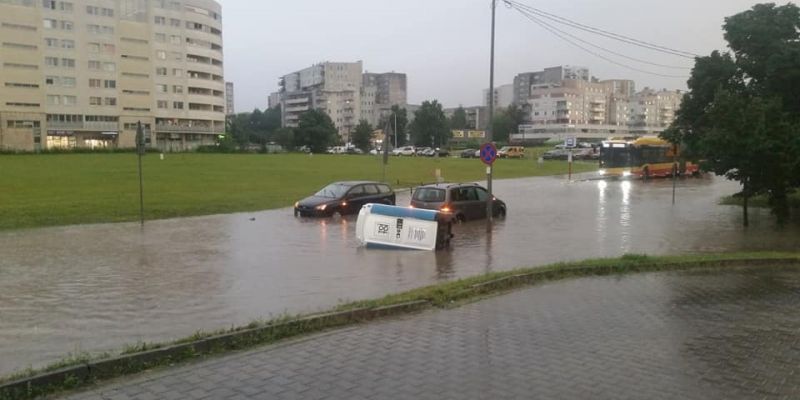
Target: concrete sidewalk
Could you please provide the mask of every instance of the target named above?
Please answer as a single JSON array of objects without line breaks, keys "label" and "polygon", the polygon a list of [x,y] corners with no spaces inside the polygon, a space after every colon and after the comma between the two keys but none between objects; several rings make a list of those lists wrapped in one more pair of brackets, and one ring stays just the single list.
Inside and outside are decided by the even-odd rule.
[{"label": "concrete sidewalk", "polygon": [[788,268],[780,269],[762,268],[748,271],[652,273],[619,277],[585,278],[537,286],[449,310],[438,310],[342,329],[276,345],[132,377],[67,397],[72,400],[129,399],[456,399],[666,399],[795,398],[800,392],[800,311],[800,270]]}]

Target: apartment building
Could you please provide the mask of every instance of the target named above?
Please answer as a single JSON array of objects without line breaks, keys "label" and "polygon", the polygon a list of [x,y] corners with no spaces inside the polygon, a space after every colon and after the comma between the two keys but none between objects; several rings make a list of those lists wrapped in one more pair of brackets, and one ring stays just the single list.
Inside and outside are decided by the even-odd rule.
[{"label": "apartment building", "polygon": [[589,69],[585,67],[563,65],[565,66],[559,66],[547,68],[541,71],[521,73],[515,76],[513,84],[513,102],[518,105],[526,105],[531,93],[531,88],[535,86],[560,84],[562,80],[575,80],[590,81],[590,76]]},{"label": "apartment building", "polygon": [[235,100],[234,86],[233,82],[226,82],[225,87],[226,115],[235,115],[235,108],[234,104]]},{"label": "apartment building", "polygon": [[635,94],[630,100],[629,124],[631,133],[641,135],[659,133],[671,125],[675,118],[675,113],[680,106],[684,93],[679,90],[671,91],[665,89],[657,90],[646,88]]},{"label": "apartment building", "polygon": [[297,127],[301,114],[312,109],[318,109],[327,113],[333,121],[341,137],[347,138],[354,129],[361,115],[362,61],[352,63],[342,62],[324,62],[284,76],[280,79],[282,126],[287,127]]},{"label": "apartment building", "polygon": [[352,63],[344,62],[326,62],[283,76],[280,80],[280,91],[269,95],[268,104],[270,108],[281,105],[282,125],[286,127],[296,127],[302,114],[312,109],[324,110],[332,119],[341,137],[347,141],[361,118],[368,121],[372,126],[377,126],[383,117],[389,114],[393,105],[405,107],[407,103],[407,74],[394,72],[384,73],[362,73],[362,61]]},{"label": "apartment building", "polygon": [[149,145],[165,150],[187,150],[203,144],[213,144],[217,134],[224,132],[225,90],[223,62],[221,6],[213,0],[155,1],[128,0],[3,0],[0,4],[0,82],[0,148],[29,151],[51,148],[79,148],[134,147],[137,122],[145,125]]},{"label": "apartment building", "polygon": [[[488,107],[476,106],[472,106],[470,107],[463,107],[465,111],[467,119],[467,128],[473,130],[482,130],[486,128],[488,124]],[[455,112],[459,108],[447,108],[443,110],[445,115],[448,119],[452,118]]]},{"label": "apartment building", "polygon": [[[513,103],[514,99],[514,84],[508,84],[506,85],[502,85],[494,88],[494,109],[505,108],[509,106]],[[483,89],[483,106],[488,108],[490,100],[489,93],[489,89]]]},{"label": "apartment building", "polygon": [[393,72],[385,73],[368,73],[363,73],[362,80],[361,96],[362,100],[361,118],[367,121],[373,126],[377,126],[383,117],[390,115],[392,106],[398,106],[402,108],[407,104],[407,79],[406,74]]}]

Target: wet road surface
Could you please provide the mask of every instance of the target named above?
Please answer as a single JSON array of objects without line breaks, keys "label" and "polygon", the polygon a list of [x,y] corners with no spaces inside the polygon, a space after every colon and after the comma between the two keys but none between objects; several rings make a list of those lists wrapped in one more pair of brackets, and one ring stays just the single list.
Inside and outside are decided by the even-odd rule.
[{"label": "wet road surface", "polygon": [[800,392],[800,348],[797,344],[800,327],[800,271],[797,267],[767,268],[760,267],[583,278],[541,285],[449,310],[436,310],[334,331],[285,343],[125,379],[118,383],[67,397],[71,400],[149,399],[519,399],[794,399]]},{"label": "wet road surface", "polygon": [[[162,341],[187,336],[198,330],[214,330],[286,313],[303,313],[327,309],[341,301],[371,298],[449,279],[498,270],[592,257],[615,256],[630,252],[654,254],[738,250],[795,250],[800,247],[800,230],[797,225],[777,229],[767,211],[754,210],[750,229],[742,230],[740,208],[716,205],[720,197],[738,191],[737,184],[714,178],[679,180],[677,204],[672,207],[670,181],[635,182],[603,181],[566,182],[563,178],[551,177],[496,181],[495,193],[508,204],[509,214],[487,233],[485,223],[469,223],[456,227],[452,250],[440,252],[369,250],[357,246],[354,219],[330,221],[295,219],[289,209],[148,222],[143,230],[135,223],[92,225],[0,232],[0,375],[30,366],[40,366],[72,352],[114,350],[138,341]],[[409,204],[407,194],[398,197],[399,205]]]}]

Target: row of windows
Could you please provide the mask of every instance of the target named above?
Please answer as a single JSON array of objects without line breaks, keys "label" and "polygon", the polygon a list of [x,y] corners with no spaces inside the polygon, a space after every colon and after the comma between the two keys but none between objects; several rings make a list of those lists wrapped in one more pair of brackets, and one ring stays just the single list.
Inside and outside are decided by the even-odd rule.
[{"label": "row of windows", "polygon": [[[157,84],[156,87],[156,92],[159,93],[168,93],[169,91],[169,86],[165,84]],[[177,94],[183,94],[184,90],[182,85],[173,85],[172,88],[172,93]]]},{"label": "row of windows", "polygon": [[22,69],[31,70],[36,70],[39,68],[38,65],[28,64],[16,63],[7,62],[3,63],[4,68]]},{"label": "row of windows", "polygon": [[46,29],[58,29],[67,31],[71,31],[74,29],[74,25],[72,21],[65,20],[47,19],[43,19],[43,27]]},{"label": "row of windows", "polygon": [[109,8],[93,6],[86,6],[86,8],[87,14],[92,15],[98,16],[113,17],[114,15],[114,10]]},{"label": "row of windows", "polygon": [[[34,26],[26,25],[22,24],[8,23],[4,22],[0,24],[3,28],[4,28],[27,31],[35,31],[38,29]],[[1,3],[3,1],[1,0],[0,0]]]},{"label": "row of windows", "polygon": [[73,106],[77,104],[77,97],[70,95],[47,95],[47,105],[56,105]]},{"label": "row of windows", "polygon": [[[157,103],[157,108],[160,109],[168,109],[169,102],[165,100],[158,100]],[[172,103],[172,108],[175,109],[184,109],[184,103],[179,101],[175,101],[173,102]]]},{"label": "row of windows", "polygon": [[42,7],[45,9],[56,10],[67,13],[72,13],[73,9],[73,3],[69,2],[52,0],[42,0]]},{"label": "row of windows", "polygon": [[35,89],[40,87],[40,85],[38,84],[29,83],[9,82],[5,82],[5,87],[14,88],[24,88]]},{"label": "row of windows", "polygon": [[70,39],[45,38],[44,40],[46,48],[56,48],[71,49],[75,48],[75,41]]},{"label": "row of windows", "polygon": [[113,97],[108,97],[100,98],[102,97],[91,96],[89,99],[89,105],[94,106],[117,106],[117,99]]},{"label": "row of windows", "polygon": [[24,44],[7,42],[3,42],[1,47],[8,48],[18,49],[25,50],[37,50],[39,46]]},{"label": "row of windows", "polygon": [[95,60],[88,60],[88,68],[91,70],[102,70],[108,72],[116,72],[116,64],[113,62],[103,62]]},{"label": "row of windows", "polygon": [[58,67],[60,66],[64,68],[75,68],[76,62],[75,64],[75,59],[67,58],[62,58],[60,59],[56,57],[45,57],[45,65],[49,67]]},{"label": "row of windows", "polygon": [[33,103],[13,102],[5,102],[6,106],[13,107],[22,107],[29,108],[40,107],[40,103]]},{"label": "row of windows", "polygon": [[40,121],[24,120],[7,120],[7,128],[36,128],[40,127]]},{"label": "row of windows", "polygon": [[34,0],[0,0],[0,4],[8,4],[22,6],[29,7],[33,7],[34,5]]},{"label": "row of windows", "polygon": [[[168,68],[164,67],[157,67],[156,70],[156,75],[159,76],[167,76],[168,74]],[[172,71],[172,76],[178,77],[182,77],[183,75],[183,70],[181,69],[173,68]]]},{"label": "row of windows", "polygon": [[116,88],[116,80],[109,80],[93,79],[89,79],[89,87],[92,88],[99,88],[112,89]]}]

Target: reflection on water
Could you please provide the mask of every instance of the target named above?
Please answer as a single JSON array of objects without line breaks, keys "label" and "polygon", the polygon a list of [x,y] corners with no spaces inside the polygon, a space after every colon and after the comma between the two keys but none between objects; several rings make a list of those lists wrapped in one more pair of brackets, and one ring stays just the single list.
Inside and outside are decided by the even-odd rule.
[{"label": "reflection on water", "polygon": [[[754,210],[750,229],[742,229],[739,208],[715,205],[721,196],[738,191],[736,184],[714,179],[680,179],[676,206],[671,205],[671,181],[637,182],[568,182],[560,177],[496,181],[495,193],[508,204],[508,217],[497,221],[488,233],[484,221],[455,226],[452,248],[441,252],[366,250],[356,244],[353,217],[333,220],[295,219],[289,210],[283,210],[148,222],[142,231],[137,224],[111,224],[0,232],[0,360],[0,374],[57,359],[69,351],[114,349],[135,341],[160,341],[188,335],[199,329],[217,329],[263,317],[325,309],[343,301],[376,297],[449,279],[487,272],[568,260],[619,255],[628,252],[656,254],[701,251],[780,249],[795,250],[800,244],[800,234],[796,224],[778,232],[767,211]],[[400,205],[408,204],[407,193],[397,199]]]}]

